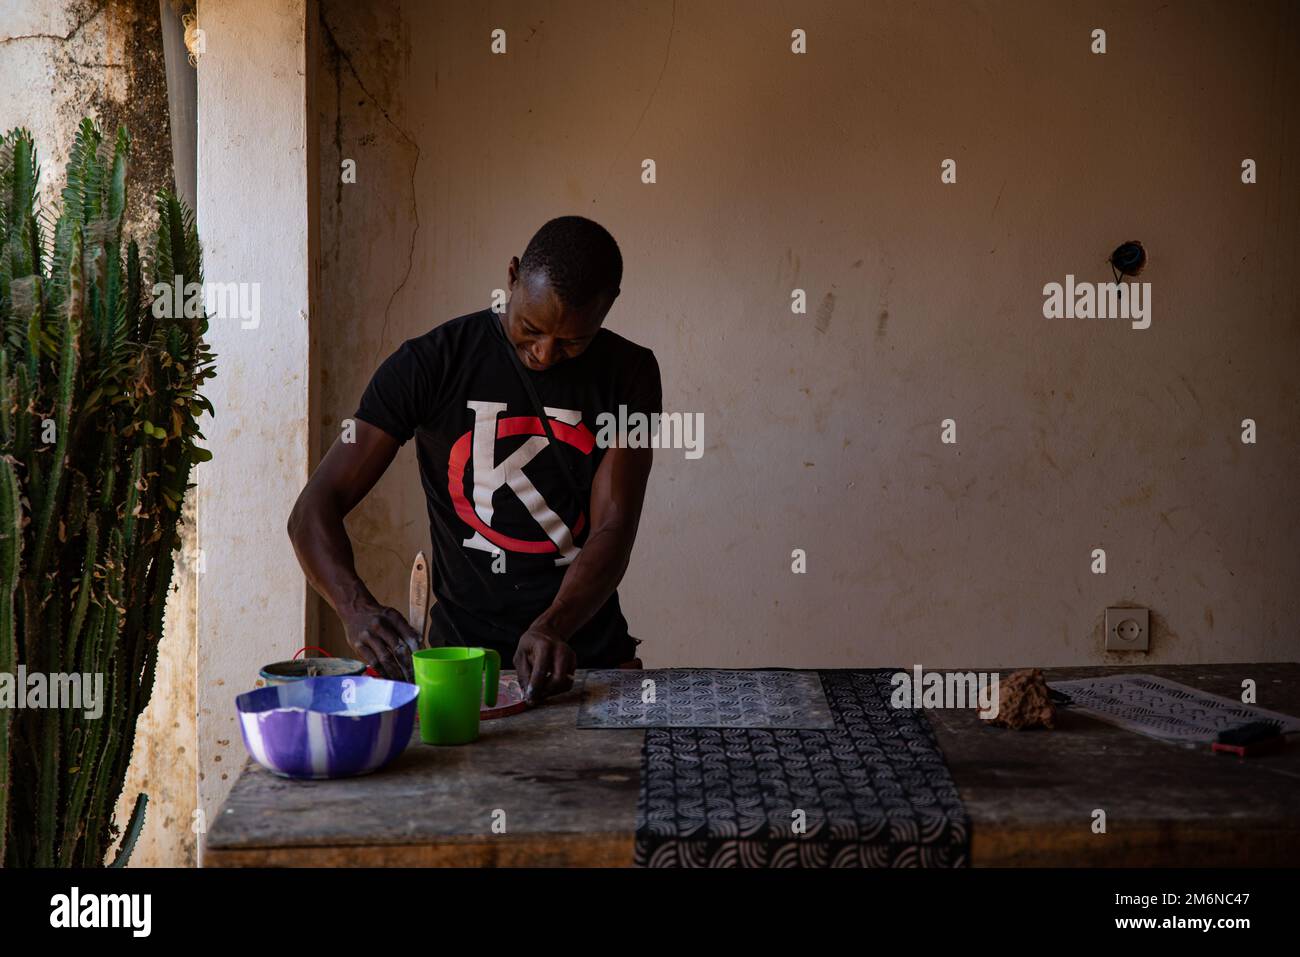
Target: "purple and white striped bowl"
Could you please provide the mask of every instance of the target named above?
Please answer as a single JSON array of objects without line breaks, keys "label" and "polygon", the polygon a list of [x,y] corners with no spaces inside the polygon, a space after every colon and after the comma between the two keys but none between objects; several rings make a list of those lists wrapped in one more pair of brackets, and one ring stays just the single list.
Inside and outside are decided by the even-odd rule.
[{"label": "purple and white striped bowl", "polygon": [[235,698],[246,748],[254,760],[273,773],[290,778],[319,779],[346,777],[373,772],[395,759],[409,743],[416,716],[418,690],[413,684],[363,676],[328,676],[258,689]]}]

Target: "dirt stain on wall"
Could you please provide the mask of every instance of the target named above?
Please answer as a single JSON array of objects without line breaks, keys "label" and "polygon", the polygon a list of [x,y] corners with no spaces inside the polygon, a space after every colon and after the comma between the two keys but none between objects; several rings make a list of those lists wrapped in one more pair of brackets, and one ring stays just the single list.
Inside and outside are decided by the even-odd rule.
[{"label": "dirt stain on wall", "polygon": [[819,306],[815,318],[815,325],[818,332],[824,333],[828,331],[835,308],[836,298],[833,293],[827,292]]}]

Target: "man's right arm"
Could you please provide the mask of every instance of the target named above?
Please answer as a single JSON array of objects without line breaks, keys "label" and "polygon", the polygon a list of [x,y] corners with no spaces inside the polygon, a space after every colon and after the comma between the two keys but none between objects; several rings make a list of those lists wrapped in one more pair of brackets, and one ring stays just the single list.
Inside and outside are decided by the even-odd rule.
[{"label": "man's right arm", "polygon": [[296,500],[288,522],[288,533],[303,571],[313,588],[331,605],[343,624],[349,644],[361,658],[387,678],[413,681],[412,653],[418,649],[421,637],[400,612],[377,601],[356,572],[352,548],[343,519],[369,492],[389,466],[401,445],[398,440],[379,428],[357,418],[354,442],[335,441]]}]

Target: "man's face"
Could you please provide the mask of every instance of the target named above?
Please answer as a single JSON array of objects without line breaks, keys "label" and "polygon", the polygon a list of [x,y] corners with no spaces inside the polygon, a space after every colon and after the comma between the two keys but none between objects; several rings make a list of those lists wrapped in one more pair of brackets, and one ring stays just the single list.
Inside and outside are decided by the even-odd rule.
[{"label": "man's face", "polygon": [[520,276],[518,272],[519,260],[513,257],[508,268],[511,295],[503,320],[503,328],[526,368],[541,372],[560,362],[577,357],[590,345],[617,295],[602,294],[591,304],[581,309],[563,305],[544,275]]}]

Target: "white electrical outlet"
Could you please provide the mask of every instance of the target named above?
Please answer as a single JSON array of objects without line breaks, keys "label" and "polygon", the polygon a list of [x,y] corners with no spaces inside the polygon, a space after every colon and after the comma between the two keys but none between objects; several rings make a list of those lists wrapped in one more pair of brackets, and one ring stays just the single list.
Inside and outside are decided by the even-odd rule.
[{"label": "white electrical outlet", "polygon": [[1144,608],[1129,608],[1118,607],[1105,609],[1105,625],[1106,631],[1105,650],[1110,651],[1148,651],[1150,646],[1149,635],[1149,610]]}]

